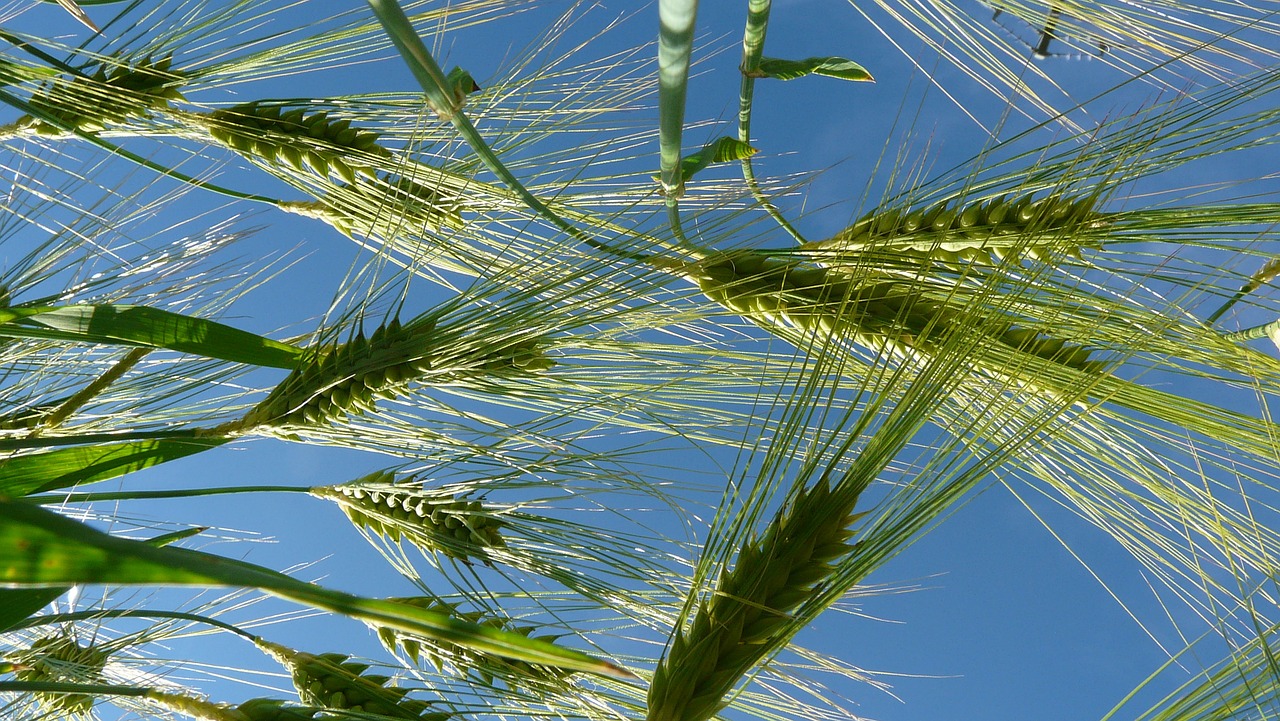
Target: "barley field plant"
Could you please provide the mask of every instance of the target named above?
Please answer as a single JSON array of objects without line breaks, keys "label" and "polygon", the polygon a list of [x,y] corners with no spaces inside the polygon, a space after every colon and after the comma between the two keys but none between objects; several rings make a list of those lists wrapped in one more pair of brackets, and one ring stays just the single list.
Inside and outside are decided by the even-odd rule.
[{"label": "barley field plant", "polygon": [[0,719],[19,721],[436,721],[556,719],[594,721],[1045,719],[1211,721],[1280,717],[1280,425],[1273,410],[1280,374],[1280,7],[1274,0],[780,0],[615,2],[572,0],[5,0],[0,11]]}]

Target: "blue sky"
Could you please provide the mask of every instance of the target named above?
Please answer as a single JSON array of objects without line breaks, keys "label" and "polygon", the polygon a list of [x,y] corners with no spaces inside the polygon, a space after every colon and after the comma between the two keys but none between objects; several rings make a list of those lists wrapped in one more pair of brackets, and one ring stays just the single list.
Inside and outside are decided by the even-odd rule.
[{"label": "blue sky", "polygon": [[[909,593],[875,595],[859,603],[856,615],[823,617],[799,639],[876,674],[894,688],[888,693],[865,686],[840,686],[856,714],[887,721],[1099,718],[1167,658],[1098,581],[994,478],[983,491],[869,580],[878,585],[919,587]],[[1006,110],[998,97],[982,92],[907,36],[894,36],[933,78],[911,71],[898,51],[845,4],[802,0],[777,3],[765,54],[793,58],[838,54],[862,63],[876,78],[875,84],[850,84],[822,78],[758,84],[754,129],[761,154],[756,166],[765,176],[820,172],[782,205],[814,239],[829,236],[876,203],[891,175],[879,159],[887,146],[890,161],[907,133],[911,159],[940,170],[965,160],[988,140],[984,130],[929,84],[936,79],[982,122],[994,127]],[[324,558],[299,575],[369,596],[409,594],[413,589],[378,561],[331,504],[293,494],[158,502],[131,511],[177,523],[208,525],[274,536],[273,543],[208,545],[207,549],[281,569]],[[347,241],[318,223],[266,212],[247,221],[267,226],[239,250],[254,259],[289,250],[297,264],[235,306],[227,321],[262,333],[302,326],[323,311],[358,251]],[[133,488],[262,483],[312,485],[339,483],[388,464],[378,456],[269,441],[242,442],[130,477]],[[687,131],[686,149],[731,131],[737,108],[739,44],[743,11],[739,4],[704,3],[688,112],[689,123],[718,122]],[[1164,611],[1151,604],[1137,566],[1114,542],[1046,502],[1036,506],[1115,592],[1145,617],[1162,618]],[[461,64],[486,88],[511,47],[520,47],[561,9],[552,7],[444,36],[445,65]],[[362,68],[339,69],[261,85],[262,95],[297,96],[412,89],[412,79],[394,63],[381,63],[375,75]],[[340,639],[339,648],[376,654],[377,644],[361,626],[314,619],[292,628],[273,628],[271,638],[319,652],[317,641]],[[1101,62],[1050,57],[1039,66],[1083,99],[1123,76]],[[591,11],[597,22],[623,14],[635,16],[600,41],[603,49],[649,43],[656,33],[656,9],[612,3]],[[61,33],[85,35],[50,4],[29,16]],[[238,642],[218,642],[216,663],[235,665],[257,654]],[[1155,89],[1139,84],[1125,99],[1133,109],[1155,96]],[[191,208],[221,205],[222,199],[187,196]],[[1006,24],[1032,40],[1036,30],[1011,19]],[[334,4],[314,1],[306,6],[322,16]],[[991,11],[974,0],[973,17],[987,19]],[[1166,626],[1157,625],[1161,642],[1174,644]],[[660,462],[676,467],[690,460],[664,456]],[[95,19],[108,16],[110,7],[89,8]],[[1015,116],[1008,123],[1019,130],[1027,123]]]}]

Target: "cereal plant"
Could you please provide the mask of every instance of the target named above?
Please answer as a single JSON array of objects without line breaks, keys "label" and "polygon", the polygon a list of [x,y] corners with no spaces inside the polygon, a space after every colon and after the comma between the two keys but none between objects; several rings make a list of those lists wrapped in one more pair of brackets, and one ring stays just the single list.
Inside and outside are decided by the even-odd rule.
[{"label": "cereal plant", "polygon": [[[1280,556],[1280,431],[1269,405],[1280,379],[1276,177],[1280,38],[1273,3],[880,0],[845,4],[665,0],[638,9],[524,0],[399,1],[17,0],[0,12],[3,181],[0,245],[0,713],[11,719],[199,719],[205,721],[552,719],[676,721],[1005,716],[1005,709],[1115,719],[1269,718],[1280,699],[1274,579]],[[939,557],[955,564],[958,582],[995,570],[1003,589],[919,611]],[[898,615],[931,631],[891,636],[872,617]],[[944,651],[950,639],[983,634],[960,667]],[[1076,611],[1027,626],[1033,607],[1076,602]],[[998,692],[981,680],[1001,663],[1017,671]],[[1031,559],[1058,564],[1038,575],[1012,570]],[[946,701],[955,687],[979,704]]]}]

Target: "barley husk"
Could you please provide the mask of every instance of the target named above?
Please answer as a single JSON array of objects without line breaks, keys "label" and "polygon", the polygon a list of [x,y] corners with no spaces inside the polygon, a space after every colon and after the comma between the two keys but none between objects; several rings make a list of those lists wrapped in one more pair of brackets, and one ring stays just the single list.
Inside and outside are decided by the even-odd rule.
[{"label": "barley husk", "polygon": [[[452,672],[489,687],[494,685],[496,679],[515,687],[542,686],[563,681],[570,673],[561,668],[532,664],[521,660],[507,658],[447,642],[406,633],[390,627],[376,627],[378,637],[389,650],[399,650],[412,659],[430,663],[438,673]],[[534,634],[540,628],[534,625],[520,624],[508,619],[490,616],[478,611],[461,612],[457,605],[432,596],[387,599],[444,614],[473,623],[523,635],[529,638],[551,642],[558,638],[558,634]]]},{"label": "barley husk", "polygon": [[377,328],[367,339],[362,333],[350,341],[328,349],[313,349],[267,397],[241,419],[217,428],[213,432],[220,435],[326,425],[352,415],[375,411],[377,398],[394,399],[406,393],[412,382],[448,383],[474,379],[523,376],[544,370],[555,364],[543,354],[538,339],[480,344],[465,344],[466,350],[453,354],[438,346],[433,323],[402,325],[396,319]]},{"label": "barley husk", "polygon": [[297,651],[259,638],[257,645],[286,668],[303,703],[321,708],[339,711],[363,712],[412,721],[445,721],[452,715],[446,712],[432,710],[430,702],[406,698],[407,689],[387,686],[390,677],[367,673],[369,665],[351,660],[348,656],[338,653],[314,654]]},{"label": "barley husk", "polygon": [[235,710],[244,717],[246,721],[312,721],[320,710],[314,707],[293,705],[279,699],[263,698],[256,698],[240,703]]},{"label": "barley husk", "polygon": [[379,135],[376,131],[351,127],[349,119],[334,120],[327,111],[314,111],[308,108],[254,102],[214,111],[207,118],[208,131],[213,139],[247,157],[263,162],[288,166],[297,171],[308,170],[322,176],[332,176],[348,183],[355,183],[358,176],[376,177],[375,160],[392,156],[390,151],[378,143]]},{"label": "barley husk", "polygon": [[852,509],[857,499],[834,493],[824,479],[811,487],[773,520],[762,535],[743,546],[732,569],[721,573],[713,593],[698,604],[690,627],[678,630],[653,676],[649,690],[647,721],[705,721],[723,706],[724,698],[740,679],[791,632],[791,615],[834,571],[834,562],[852,550],[850,525],[857,519]]},{"label": "barley husk", "polygon": [[[824,340],[832,335],[878,351],[886,348],[930,355],[942,347],[952,334],[973,332],[974,328],[966,322],[970,310],[924,296],[915,280],[876,277],[859,283],[827,270],[798,262],[773,259],[753,251],[739,251],[708,258],[692,266],[691,276],[708,298],[766,327],[784,325]],[[999,319],[982,324],[980,331],[995,350],[1030,355],[1078,370],[1096,371],[1102,364],[1090,360],[1090,350]]]},{"label": "barley husk", "polygon": [[478,499],[469,499],[460,494],[431,494],[411,484],[394,485],[394,474],[380,471],[347,484],[312,489],[312,495],[336,502],[353,524],[397,543],[405,539],[425,552],[437,553],[462,561],[479,560],[489,564],[489,550],[506,548],[501,532],[504,522]]},{"label": "barley husk", "polygon": [[[72,79],[56,79],[33,94],[29,101],[31,106],[56,119],[66,127],[86,133],[95,133],[169,107],[171,100],[184,100],[180,90],[185,80],[181,73],[171,68],[171,56],[158,59],[146,57],[131,65],[101,63],[94,69]],[[59,137],[67,134],[67,130],[43,119],[27,116],[18,122],[37,134]]]},{"label": "barley husk", "polygon": [[1095,210],[1097,196],[1066,197],[1057,193],[1037,198],[1030,195],[1013,198],[1002,196],[982,202],[955,206],[945,203],[914,209],[886,209],[872,211],[829,239],[805,245],[820,257],[843,253],[857,253],[874,250],[943,262],[988,262],[1002,259],[1008,254],[1040,260],[1051,260],[1063,253],[1079,254],[1083,249],[1099,247],[1098,229],[1106,227],[1105,216]]},{"label": "barley husk", "polygon": [[[109,653],[92,645],[83,646],[67,635],[52,635],[37,639],[29,647],[11,652],[4,657],[12,664],[15,679],[24,682],[58,682],[75,683],[98,682],[109,658]],[[95,697],[89,694],[36,692],[32,695],[51,713],[71,718],[89,716]]]}]

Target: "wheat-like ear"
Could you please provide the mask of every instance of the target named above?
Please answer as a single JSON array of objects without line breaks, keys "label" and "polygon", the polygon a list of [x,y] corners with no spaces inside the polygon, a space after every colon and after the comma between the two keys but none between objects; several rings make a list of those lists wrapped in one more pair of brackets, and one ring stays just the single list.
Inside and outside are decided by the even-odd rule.
[{"label": "wheat-like ear", "polygon": [[[180,90],[185,81],[183,73],[171,69],[172,57],[156,59],[147,57],[132,65],[100,63],[92,72],[69,80],[57,78],[31,96],[29,102],[32,107],[59,120],[69,128],[88,133],[95,133],[169,107],[170,100],[184,100]],[[18,121],[18,126],[30,132],[55,137],[65,136],[69,131],[40,118],[27,116]]]},{"label": "wheat-like ear", "polygon": [[321,711],[315,707],[290,705],[280,699],[262,698],[248,699],[234,708],[247,721],[311,721]]},{"label": "wheat-like ear", "polygon": [[447,712],[432,711],[430,702],[405,698],[408,690],[386,686],[391,677],[366,673],[369,665],[351,660],[348,656],[338,653],[313,654],[294,650],[259,638],[255,643],[288,670],[300,698],[304,703],[337,711],[364,712],[394,719],[405,719],[413,721],[445,721],[453,715]]},{"label": "wheat-like ear", "polygon": [[1094,195],[1071,198],[1055,194],[1037,198],[1027,195],[1012,199],[1002,196],[986,201],[953,206],[946,202],[911,210],[889,209],[872,211],[829,239],[805,244],[805,249],[833,267],[839,268],[842,254],[857,258],[858,254],[875,251],[901,253],[911,257],[943,262],[988,262],[1010,256],[1045,260],[1099,246],[1098,230],[1106,226],[1106,216],[1094,210],[1098,198]]},{"label": "wheat-like ear", "polygon": [[[89,683],[99,682],[110,656],[108,652],[91,644],[83,646],[67,634],[55,634],[36,639],[27,648],[16,650],[6,655],[6,660],[12,664],[14,677],[22,682],[56,682]],[[56,693],[36,692],[32,695],[52,714],[67,717],[88,717],[95,699],[93,695],[78,693]]]},{"label": "wheat-like ear", "polygon": [[383,174],[376,174],[370,177],[358,176],[349,184],[338,183],[323,193],[319,200],[281,203],[279,207],[285,211],[323,221],[349,237],[362,236],[393,238],[406,232],[435,232],[443,228],[458,228],[464,225],[460,214],[461,200],[450,193],[407,178]]},{"label": "wheat-like ear", "polygon": [[[570,674],[563,669],[533,664],[484,653],[454,644],[405,633],[389,627],[380,627],[376,629],[380,641],[390,650],[400,649],[411,659],[428,661],[439,673],[454,672],[491,687],[497,679],[516,687],[539,686],[558,683]],[[509,631],[540,640],[553,641],[561,634],[535,634],[539,629],[537,625],[519,624],[509,619],[490,616],[478,611],[460,612],[457,605],[434,596],[395,598],[389,600],[443,613],[473,623]]]},{"label": "wheat-like ear", "polygon": [[313,112],[308,108],[254,102],[214,111],[207,118],[206,124],[211,137],[247,157],[271,164],[282,163],[300,171],[309,168],[321,176],[333,175],[349,183],[355,183],[358,174],[372,178],[375,174],[372,161],[392,156],[389,150],[378,144],[380,135],[375,131],[351,127],[350,120],[332,120],[326,111]]},{"label": "wheat-like ear", "polygon": [[368,338],[362,335],[328,350],[313,351],[261,402],[241,419],[210,430],[213,435],[229,435],[253,431],[273,431],[294,426],[315,426],[329,423],[349,415],[375,410],[377,398],[394,398],[406,392],[410,383],[418,381],[451,382],[478,377],[507,377],[539,372],[555,364],[544,355],[537,339],[479,344],[462,342],[457,353],[440,346],[434,322],[417,322],[402,326],[396,319],[376,328]]},{"label": "wheat-like ear", "polygon": [[736,682],[792,632],[791,615],[834,571],[833,562],[852,550],[850,525],[857,519],[853,511],[856,495],[834,493],[825,478],[809,488],[771,522],[762,536],[742,547],[732,570],[723,571],[712,594],[699,604],[690,627],[676,632],[665,656],[655,669],[648,696],[647,721],[704,721],[715,714]]},{"label": "wheat-like ear", "polygon": [[467,499],[455,494],[431,494],[408,484],[396,489],[394,473],[382,471],[361,478],[351,483],[312,489],[311,493],[317,497],[336,502],[354,525],[382,536],[393,542],[407,540],[424,551],[466,561],[472,558],[488,562],[488,549],[500,549],[506,547],[501,532],[503,521],[477,499]]},{"label": "wheat-like ear", "polygon": [[[250,699],[237,705],[215,702],[191,695],[152,689],[146,693],[145,698],[156,705],[198,721],[314,721],[319,714],[321,719],[331,721],[334,717],[324,707],[304,706],[289,703],[279,699],[263,698]],[[436,718],[447,719],[448,714]]]},{"label": "wheat-like ear", "polygon": [[[782,325],[820,339],[843,338],[869,349],[932,354],[953,334],[974,332],[968,309],[925,296],[918,281],[875,277],[860,283],[831,271],[801,263],[769,258],[756,251],[740,251],[706,258],[693,265],[690,275],[707,297],[767,328]],[[1010,353],[1025,354],[1078,370],[1097,371],[1104,365],[1090,360],[1090,349],[1055,339],[1035,330],[1016,327],[1012,322],[996,319],[977,326],[992,350],[1003,355],[990,369],[1001,372]]]}]

